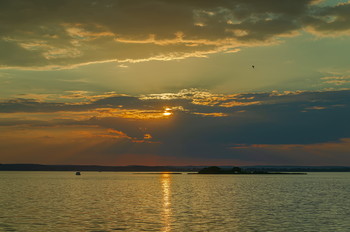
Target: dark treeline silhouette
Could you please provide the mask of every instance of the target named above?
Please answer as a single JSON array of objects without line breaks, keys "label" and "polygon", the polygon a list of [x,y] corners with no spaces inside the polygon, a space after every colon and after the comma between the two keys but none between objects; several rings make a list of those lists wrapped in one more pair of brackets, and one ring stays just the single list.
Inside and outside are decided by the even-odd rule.
[{"label": "dark treeline silhouette", "polygon": [[198,171],[198,174],[240,174],[245,172],[240,168],[238,167],[234,167],[230,169],[225,169],[215,166],[211,166],[202,169]]},{"label": "dark treeline silhouette", "polygon": [[249,170],[243,169],[239,167],[226,168],[222,168],[215,166],[211,166],[202,169],[198,171],[198,174],[305,174],[307,173],[293,172],[269,172],[265,170]]},{"label": "dark treeline silhouette", "polygon": [[76,170],[83,171],[100,171],[123,172],[160,172],[167,171],[171,172],[186,171],[197,171],[201,168],[189,167],[185,168],[173,166],[143,166],[139,165],[123,166],[110,166],[88,165],[52,165],[30,164],[0,164],[0,171],[78,171]]},{"label": "dark treeline silhouette", "polygon": [[206,172],[214,172],[219,169],[219,171],[219,172],[225,173],[223,172],[230,173],[232,172],[239,173],[276,172],[350,172],[350,167],[342,166],[250,166],[234,167],[224,166],[216,167],[217,169],[213,168],[214,166],[210,167],[200,166],[144,166],[140,165],[120,166],[110,166],[88,165],[52,165],[30,164],[0,164],[0,171],[78,171],[106,171],[119,172],[117,171],[126,172],[159,172],[163,171],[174,172],[199,172],[197,171]]}]

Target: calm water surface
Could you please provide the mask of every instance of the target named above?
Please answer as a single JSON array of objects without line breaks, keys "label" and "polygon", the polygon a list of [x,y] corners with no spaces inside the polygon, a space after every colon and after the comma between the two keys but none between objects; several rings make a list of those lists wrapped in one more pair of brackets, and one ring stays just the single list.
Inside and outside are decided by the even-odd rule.
[{"label": "calm water surface", "polygon": [[47,231],[186,231],[274,231],[278,232],[307,231],[350,231],[350,173],[311,173],[304,175],[194,175],[145,174],[96,172],[82,172],[82,176],[75,176],[73,172],[0,172],[0,231],[32,231],[36,232]]}]

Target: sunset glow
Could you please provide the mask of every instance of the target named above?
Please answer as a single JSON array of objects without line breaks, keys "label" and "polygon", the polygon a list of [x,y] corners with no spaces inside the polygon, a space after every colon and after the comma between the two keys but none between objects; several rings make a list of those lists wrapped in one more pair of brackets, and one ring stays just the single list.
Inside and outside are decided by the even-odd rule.
[{"label": "sunset glow", "polygon": [[43,231],[131,231],[189,232],[262,231],[276,232],[323,231],[349,231],[350,197],[350,0],[0,0],[0,231],[38,232]]},{"label": "sunset glow", "polygon": [[256,0],[208,1],[164,1],[113,0],[39,1],[4,0],[1,7],[0,38],[0,163],[88,164],[128,165],[139,164],[182,164],[195,165],[212,163],[226,165],[230,164],[307,165],[350,165],[349,127],[350,73],[349,55],[350,51],[350,2],[345,0],[261,1]]}]

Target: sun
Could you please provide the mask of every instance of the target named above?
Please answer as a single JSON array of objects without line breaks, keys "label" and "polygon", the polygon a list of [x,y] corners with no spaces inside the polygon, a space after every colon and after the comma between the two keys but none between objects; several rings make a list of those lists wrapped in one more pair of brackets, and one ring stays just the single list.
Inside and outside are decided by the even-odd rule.
[{"label": "sun", "polygon": [[169,116],[173,114],[171,111],[172,109],[168,107],[165,107],[163,114],[165,116]]}]

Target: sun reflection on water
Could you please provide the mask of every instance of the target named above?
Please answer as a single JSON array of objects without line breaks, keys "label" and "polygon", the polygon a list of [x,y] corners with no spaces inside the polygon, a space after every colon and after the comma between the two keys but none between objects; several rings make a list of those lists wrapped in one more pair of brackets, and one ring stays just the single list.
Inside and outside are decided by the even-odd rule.
[{"label": "sun reflection on water", "polygon": [[171,175],[168,173],[163,173],[161,176],[161,181],[163,197],[163,209],[162,216],[164,224],[164,227],[162,231],[167,232],[171,231],[171,220],[170,222],[171,214]]}]

